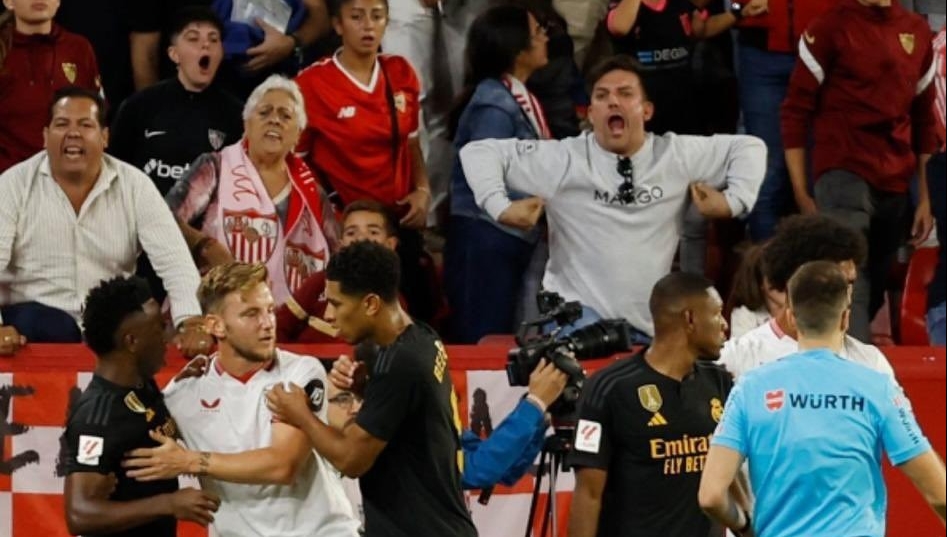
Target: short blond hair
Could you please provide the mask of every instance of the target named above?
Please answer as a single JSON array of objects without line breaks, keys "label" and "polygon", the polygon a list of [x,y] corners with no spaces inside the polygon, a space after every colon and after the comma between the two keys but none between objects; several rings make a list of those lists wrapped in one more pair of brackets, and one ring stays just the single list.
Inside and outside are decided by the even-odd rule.
[{"label": "short blond hair", "polygon": [[203,277],[197,293],[198,298],[202,311],[205,315],[217,309],[225,297],[235,292],[245,292],[262,283],[268,282],[268,271],[265,265],[261,263],[250,264],[241,262],[230,262],[215,266]]}]

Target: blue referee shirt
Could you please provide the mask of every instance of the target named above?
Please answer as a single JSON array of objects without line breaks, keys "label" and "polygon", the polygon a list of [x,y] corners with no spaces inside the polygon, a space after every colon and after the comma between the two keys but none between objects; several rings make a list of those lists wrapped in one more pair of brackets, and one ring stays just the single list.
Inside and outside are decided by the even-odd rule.
[{"label": "blue referee shirt", "polygon": [[816,349],[791,355],[756,369],[741,377],[731,393],[712,443],[738,451],[748,459],[751,485],[756,499],[753,522],[755,532],[759,537],[806,536],[810,537],[885,536],[886,492],[881,469],[882,448],[893,465],[903,464],[932,448],[920,430],[908,400],[901,389],[889,376],[845,360],[826,349]]}]

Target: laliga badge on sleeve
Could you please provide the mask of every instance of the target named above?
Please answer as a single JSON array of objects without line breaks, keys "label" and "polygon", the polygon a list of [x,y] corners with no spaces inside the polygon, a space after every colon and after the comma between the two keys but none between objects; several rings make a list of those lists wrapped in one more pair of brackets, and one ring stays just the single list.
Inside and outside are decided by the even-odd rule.
[{"label": "laliga badge on sleeve", "polygon": [[84,465],[97,466],[104,447],[104,440],[102,437],[86,435],[80,435],[77,456],[77,462]]},{"label": "laliga badge on sleeve", "polygon": [[576,428],[576,436],[574,445],[576,450],[592,453],[599,453],[600,448],[602,428],[600,423],[588,420],[580,419]]}]

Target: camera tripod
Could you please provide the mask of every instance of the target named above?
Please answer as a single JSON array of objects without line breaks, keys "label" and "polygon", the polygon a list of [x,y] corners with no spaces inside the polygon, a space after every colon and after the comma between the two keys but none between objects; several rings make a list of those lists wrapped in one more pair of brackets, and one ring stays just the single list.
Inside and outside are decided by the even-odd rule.
[{"label": "camera tripod", "polygon": [[539,498],[542,491],[543,477],[548,471],[547,486],[547,500],[542,517],[542,524],[539,537],[545,537],[551,525],[551,537],[558,537],[558,522],[556,502],[556,486],[559,473],[561,469],[566,469],[564,462],[564,457],[571,449],[574,429],[554,427],[555,433],[547,437],[540,452],[539,460],[524,537],[529,537],[533,534],[533,530]]}]

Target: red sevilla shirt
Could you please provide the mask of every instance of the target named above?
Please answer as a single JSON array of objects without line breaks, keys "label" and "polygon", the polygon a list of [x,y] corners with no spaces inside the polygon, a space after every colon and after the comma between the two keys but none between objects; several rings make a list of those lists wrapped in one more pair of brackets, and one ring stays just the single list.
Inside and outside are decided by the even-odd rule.
[{"label": "red sevilla shirt", "polygon": [[[304,96],[308,123],[298,146],[300,152],[306,153],[313,169],[334,188],[345,204],[361,199],[374,199],[390,207],[413,190],[412,163],[407,141],[410,136],[415,136],[419,127],[419,103],[420,85],[414,70],[405,59],[399,56],[379,55],[369,85],[362,84],[345,70],[334,55],[320,60],[301,72],[296,80]],[[398,129],[396,157],[393,161],[391,105],[395,107]]]}]

